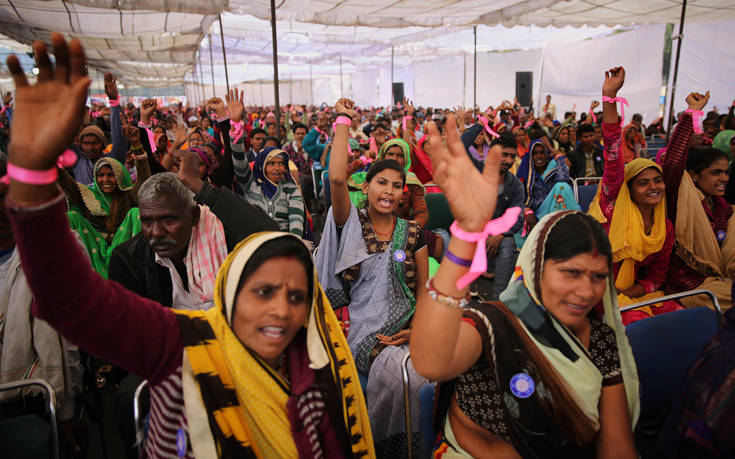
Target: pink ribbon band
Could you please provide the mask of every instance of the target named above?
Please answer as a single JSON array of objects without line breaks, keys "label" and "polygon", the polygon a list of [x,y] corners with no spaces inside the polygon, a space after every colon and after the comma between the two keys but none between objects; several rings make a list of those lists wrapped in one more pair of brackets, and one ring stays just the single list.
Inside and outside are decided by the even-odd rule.
[{"label": "pink ribbon band", "polygon": [[245,131],[244,125],[244,121],[235,122],[230,119],[230,136],[233,140],[234,143],[237,143],[242,136]]},{"label": "pink ribbon band", "polygon": [[589,113],[592,119],[595,124],[597,123],[597,120],[595,114],[593,110],[589,110],[591,111]]},{"label": "pink ribbon band", "polygon": [[496,138],[500,137],[500,135],[489,127],[489,123],[486,117],[478,116],[478,121],[480,121],[484,127],[485,131],[492,136]]},{"label": "pink ribbon band", "polygon": [[404,116],[402,122],[402,129],[405,131],[407,128],[407,120],[414,118],[411,116]]},{"label": "pink ribbon band", "polygon": [[116,107],[120,105],[120,103],[119,99],[110,99],[109,101],[109,105],[112,107]]},{"label": "pink ribbon band", "polygon": [[11,163],[7,163],[7,174],[2,180],[9,182],[10,178],[23,183],[34,185],[44,185],[54,183],[58,177],[58,172],[57,168],[52,168],[44,171],[26,169],[15,165]]},{"label": "pink ribbon band", "polygon": [[603,95],[602,97],[602,101],[604,102],[613,103],[620,102],[621,104],[621,123],[620,121],[621,128],[624,126],[625,114],[624,115],[625,106],[629,106],[627,99],[626,99],[622,97],[611,98]]},{"label": "pink ribbon band", "polygon": [[691,113],[693,122],[693,129],[695,133],[699,134],[703,134],[703,130],[701,126],[701,119],[705,113],[702,111],[693,110],[692,108],[686,110],[687,113]]},{"label": "pink ribbon band", "polygon": [[450,230],[455,237],[466,242],[476,242],[477,246],[475,252],[469,271],[462,276],[456,283],[458,289],[463,289],[487,270],[486,241],[489,236],[501,234],[509,230],[517,221],[522,208],[514,207],[506,210],[501,217],[488,221],[484,228],[481,232],[472,233],[462,230],[458,225],[456,221],[451,225]]}]

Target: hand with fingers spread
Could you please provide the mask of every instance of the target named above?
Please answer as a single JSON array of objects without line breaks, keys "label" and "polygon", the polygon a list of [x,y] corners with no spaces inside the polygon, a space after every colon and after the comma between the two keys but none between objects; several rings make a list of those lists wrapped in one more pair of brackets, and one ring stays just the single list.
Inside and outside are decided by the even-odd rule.
[{"label": "hand with fingers spread", "polygon": [[227,107],[227,111],[229,112],[230,120],[237,123],[241,120],[245,109],[244,102],[244,94],[242,90],[231,89],[228,95],[226,95]]},{"label": "hand with fingers spread", "polygon": [[697,92],[693,92],[688,95],[686,99],[689,109],[696,111],[701,111],[707,104],[709,100],[710,96],[710,92],[708,91],[704,94],[702,94]]},{"label": "hand with fingers spread", "polygon": [[174,137],[173,149],[178,149],[187,141],[187,137],[186,126],[182,124],[178,124],[173,131]]},{"label": "hand with fingers spread", "polygon": [[[9,149],[9,162],[16,166],[33,170],[48,170],[55,167],[58,156],[71,144],[74,134],[78,131],[82,118],[84,105],[90,80],[87,76],[84,51],[79,41],[73,39],[68,45],[60,33],[51,33],[51,40],[55,54],[55,69],[48,56],[46,45],[39,41],[34,42],[33,46],[39,71],[37,83],[31,86],[26,79],[24,72],[17,57],[12,55],[7,58],[7,65],[16,85],[15,104]],[[24,189],[32,194],[27,185],[17,187],[18,182],[11,181],[11,193]],[[14,200],[32,197],[25,193],[18,193],[26,196],[13,195]],[[52,193],[57,189],[52,183]]]},{"label": "hand with fingers spread", "polygon": [[117,100],[119,96],[118,88],[115,77],[112,73],[108,72],[104,74],[104,80],[105,92],[109,100]]},{"label": "hand with fingers spread", "polygon": [[410,99],[404,97],[403,101],[406,111],[406,116],[413,116],[415,112],[415,108]]},{"label": "hand with fingers spread", "polygon": [[434,179],[444,193],[453,215],[461,229],[470,232],[480,232],[487,222],[492,219],[496,206],[500,175],[500,158],[502,149],[498,144],[491,148],[482,174],[476,169],[467,154],[457,129],[455,117],[450,114],[446,122],[447,142],[445,146],[435,123],[429,123],[427,128],[429,144],[427,151],[431,158],[434,168]]},{"label": "hand with fingers spread", "polygon": [[130,148],[136,148],[141,145],[140,136],[140,132],[139,128],[130,124],[124,114],[120,112],[121,129],[129,144]]},{"label": "hand with fingers spread", "polygon": [[207,108],[214,111],[217,115],[217,119],[219,120],[223,119],[227,117],[227,113],[225,105],[221,98],[213,97],[207,101]]}]

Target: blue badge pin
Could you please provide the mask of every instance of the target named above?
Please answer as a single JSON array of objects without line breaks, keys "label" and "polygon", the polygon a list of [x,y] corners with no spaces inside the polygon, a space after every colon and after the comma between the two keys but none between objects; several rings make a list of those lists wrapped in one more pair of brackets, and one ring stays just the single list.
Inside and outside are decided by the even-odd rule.
[{"label": "blue badge pin", "polygon": [[521,398],[526,398],[530,397],[533,393],[535,389],[535,385],[534,381],[528,374],[524,373],[517,373],[511,378],[510,383],[510,388],[512,392],[516,397]]},{"label": "blue badge pin", "polygon": [[717,232],[717,237],[718,241],[723,242],[727,235],[726,231],[722,230],[721,230]]},{"label": "blue badge pin", "polygon": [[406,260],[406,256],[405,252],[399,249],[395,251],[393,256],[394,260],[400,263],[404,262]]},{"label": "blue badge pin", "polygon": [[177,432],[177,438],[176,445],[178,457],[182,458],[186,455],[187,449],[187,439],[186,434],[183,429],[179,428]]}]

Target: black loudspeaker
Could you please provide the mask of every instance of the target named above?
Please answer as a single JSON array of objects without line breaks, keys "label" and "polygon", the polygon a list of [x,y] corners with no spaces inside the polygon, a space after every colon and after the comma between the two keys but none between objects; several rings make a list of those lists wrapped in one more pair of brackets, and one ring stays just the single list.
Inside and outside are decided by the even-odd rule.
[{"label": "black loudspeaker", "polygon": [[532,103],[532,86],[533,72],[516,72],[516,86],[515,95],[522,107],[530,107]]},{"label": "black loudspeaker", "polygon": [[395,105],[400,102],[402,102],[405,96],[404,95],[404,83],[402,82],[395,82],[397,83],[393,83],[392,87],[393,99],[393,104]]}]

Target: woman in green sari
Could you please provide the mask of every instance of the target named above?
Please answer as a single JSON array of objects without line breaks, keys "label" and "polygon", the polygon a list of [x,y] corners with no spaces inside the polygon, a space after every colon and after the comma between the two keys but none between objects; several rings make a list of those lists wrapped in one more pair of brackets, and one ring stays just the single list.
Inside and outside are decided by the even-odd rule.
[{"label": "woman in green sari", "polygon": [[151,176],[146,152],[131,148],[136,165],[137,175],[135,183],[126,169],[118,160],[107,157],[99,158],[94,167],[94,181],[92,186],[87,186],[75,181],[64,169],[59,172],[59,183],[67,197],[69,211],[68,216],[71,229],[77,233],[87,251],[94,269],[106,279],[109,258],[115,247],[128,240],[139,232],[141,228],[137,203],[138,188]]}]

